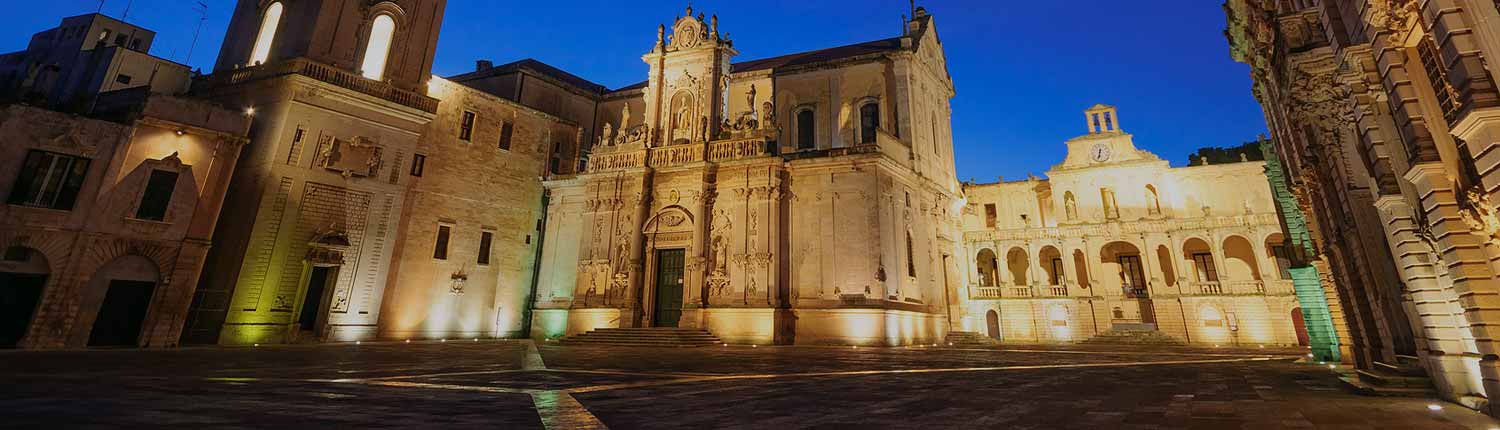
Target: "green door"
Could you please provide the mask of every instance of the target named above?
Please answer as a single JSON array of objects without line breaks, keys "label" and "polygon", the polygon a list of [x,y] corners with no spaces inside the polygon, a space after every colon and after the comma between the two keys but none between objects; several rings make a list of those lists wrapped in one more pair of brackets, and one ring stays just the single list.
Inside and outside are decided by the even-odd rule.
[{"label": "green door", "polygon": [[681,316],[683,292],[684,249],[657,250],[657,266],[655,296],[654,319],[653,327],[677,327]]}]

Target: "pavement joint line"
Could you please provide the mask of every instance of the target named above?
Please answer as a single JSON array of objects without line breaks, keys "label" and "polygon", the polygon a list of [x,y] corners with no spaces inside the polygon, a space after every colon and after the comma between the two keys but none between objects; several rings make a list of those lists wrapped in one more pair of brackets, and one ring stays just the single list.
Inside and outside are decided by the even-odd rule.
[{"label": "pavement joint line", "polygon": [[523,364],[523,369],[530,370],[544,370],[547,368],[534,341],[530,340],[525,341],[526,347],[526,355]]},{"label": "pavement joint line", "polygon": [[546,429],[609,429],[597,417],[590,412],[568,392],[557,390],[547,390],[531,393],[534,408]]}]

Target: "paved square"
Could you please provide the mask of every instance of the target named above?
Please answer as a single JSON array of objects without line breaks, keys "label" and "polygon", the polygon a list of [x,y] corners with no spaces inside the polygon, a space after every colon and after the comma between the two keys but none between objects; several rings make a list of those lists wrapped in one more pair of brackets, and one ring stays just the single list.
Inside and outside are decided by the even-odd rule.
[{"label": "paved square", "polygon": [[1439,413],[1426,410],[1433,400],[1364,397],[1348,394],[1328,369],[1296,363],[1297,351],[1141,350],[1070,347],[924,348],[722,347],[690,349],[536,346],[524,341],[445,342],[189,349],[163,351],[0,352],[1,409],[7,412],[3,426],[70,428],[128,427],[177,428],[351,427],[626,428],[1126,428],[1233,428],[1490,429],[1496,421],[1449,403]]}]

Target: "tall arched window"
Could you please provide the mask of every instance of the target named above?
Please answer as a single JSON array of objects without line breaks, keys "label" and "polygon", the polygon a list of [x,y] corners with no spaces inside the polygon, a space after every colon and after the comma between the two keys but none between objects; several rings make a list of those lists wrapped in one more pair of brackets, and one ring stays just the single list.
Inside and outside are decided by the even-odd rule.
[{"label": "tall arched window", "polygon": [[280,2],[270,3],[264,13],[262,22],[254,44],[252,48],[252,52],[248,64],[252,66],[261,64],[268,60],[272,44],[274,40],[283,12],[283,6]]},{"label": "tall arched window", "polygon": [[861,131],[860,140],[862,144],[876,143],[876,131],[880,125],[879,105],[875,101],[862,105],[859,110]]},{"label": "tall arched window", "polygon": [[917,276],[915,268],[914,257],[914,249],[911,234],[908,230],[906,234],[906,261],[908,277],[914,278]]},{"label": "tall arched window", "polygon": [[396,26],[394,20],[391,16],[382,14],[376,17],[371,26],[370,35],[361,68],[363,76],[369,79],[376,80],[383,79],[389,53]]},{"label": "tall arched window", "polygon": [[806,109],[798,112],[796,121],[797,135],[797,148],[800,150],[811,149],[815,149],[815,121],[814,112],[810,109]]}]

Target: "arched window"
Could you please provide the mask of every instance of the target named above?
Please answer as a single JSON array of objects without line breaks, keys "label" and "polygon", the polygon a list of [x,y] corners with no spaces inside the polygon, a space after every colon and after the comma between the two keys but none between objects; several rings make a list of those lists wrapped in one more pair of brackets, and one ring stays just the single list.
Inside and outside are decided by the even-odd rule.
[{"label": "arched window", "polygon": [[876,143],[876,131],[880,125],[879,106],[877,102],[870,102],[861,106],[859,110],[860,114],[860,124],[861,128],[860,143],[865,144]]},{"label": "arched window", "polygon": [[364,77],[374,80],[382,80],[384,75],[396,26],[394,20],[391,16],[382,14],[376,17],[371,26],[370,33],[361,69]]},{"label": "arched window", "polygon": [[1146,193],[1148,208],[1148,213],[1152,215],[1157,215],[1161,213],[1161,209],[1159,201],[1159,194],[1156,188],[1152,185],[1148,184],[1146,187]]},{"label": "arched window", "polygon": [[802,150],[815,148],[815,121],[814,112],[810,109],[806,109],[798,112],[796,121],[797,141],[797,149]]},{"label": "arched window", "polygon": [[252,66],[261,64],[268,60],[272,44],[278,29],[280,20],[283,13],[283,5],[279,2],[274,2],[267,7],[263,15],[263,19],[253,47],[252,51],[248,64]]}]

